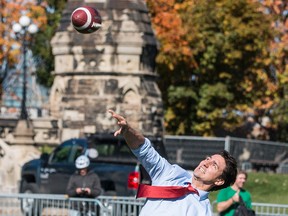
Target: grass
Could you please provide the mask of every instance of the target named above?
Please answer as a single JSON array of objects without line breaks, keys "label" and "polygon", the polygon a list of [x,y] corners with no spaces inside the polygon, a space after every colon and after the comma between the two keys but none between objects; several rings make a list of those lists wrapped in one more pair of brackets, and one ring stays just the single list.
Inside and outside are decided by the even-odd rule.
[{"label": "grass", "polygon": [[[248,173],[248,180],[245,185],[245,189],[246,189],[251,193],[252,197],[252,202],[263,203],[286,204],[288,204],[288,175],[286,174],[262,173],[264,172],[255,173],[257,172],[250,172],[252,173]],[[214,192],[210,192],[209,198],[211,202],[215,200],[217,196],[218,192]]]}]

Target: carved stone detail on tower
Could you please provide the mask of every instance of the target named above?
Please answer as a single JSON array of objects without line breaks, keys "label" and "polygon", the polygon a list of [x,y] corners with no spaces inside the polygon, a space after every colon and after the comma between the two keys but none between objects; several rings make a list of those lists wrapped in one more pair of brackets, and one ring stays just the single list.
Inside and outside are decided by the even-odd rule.
[{"label": "carved stone detail on tower", "polygon": [[[163,136],[163,115],[161,93],[156,83],[157,75],[155,71],[155,59],[157,52],[157,43],[151,25],[146,5],[144,0],[89,0],[83,1],[69,0],[64,11],[60,26],[51,42],[55,59],[55,78],[50,95],[51,115],[59,119],[62,139],[81,136],[97,132],[112,132],[115,128],[115,121],[108,115],[107,110],[111,108],[127,117],[129,123],[139,128],[146,135],[152,135]],[[73,29],[70,21],[71,11],[82,5],[87,5],[98,9],[103,19],[102,28],[93,34],[80,34]]]}]

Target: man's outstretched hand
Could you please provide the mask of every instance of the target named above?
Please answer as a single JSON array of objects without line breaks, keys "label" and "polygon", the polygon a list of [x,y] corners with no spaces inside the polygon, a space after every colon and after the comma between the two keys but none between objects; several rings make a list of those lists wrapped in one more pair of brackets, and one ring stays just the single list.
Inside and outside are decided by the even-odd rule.
[{"label": "man's outstretched hand", "polygon": [[117,114],[112,110],[108,110],[108,111],[112,116],[114,118],[118,121],[118,125],[121,127],[116,131],[114,132],[114,136],[118,136],[118,135],[123,133],[128,127],[128,124],[125,118],[122,116],[118,114]]},{"label": "man's outstretched hand", "polygon": [[145,139],[142,133],[130,127],[125,118],[122,116],[118,114],[117,114],[112,110],[108,110],[108,111],[112,116],[112,117],[116,119],[118,124],[120,127],[115,133],[114,131],[114,136],[119,136],[117,135],[122,134],[124,137],[128,146],[132,149],[136,149],[140,147],[139,146],[145,142]]}]

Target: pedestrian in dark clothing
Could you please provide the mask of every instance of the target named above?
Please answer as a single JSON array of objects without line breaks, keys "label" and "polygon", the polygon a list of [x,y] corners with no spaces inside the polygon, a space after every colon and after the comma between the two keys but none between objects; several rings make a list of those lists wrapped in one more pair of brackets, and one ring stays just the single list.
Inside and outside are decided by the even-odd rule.
[{"label": "pedestrian in dark clothing", "polygon": [[71,176],[66,190],[69,197],[77,197],[94,198],[100,195],[102,190],[100,184],[100,180],[98,176],[95,172],[89,170],[88,168],[90,164],[90,160],[87,156],[81,155],[76,159],[75,163],[76,169],[77,167],[77,172]]},{"label": "pedestrian in dark clothing", "polygon": [[[88,157],[84,155],[81,155],[76,159],[75,164],[77,171],[70,178],[67,187],[66,191],[68,196],[71,197],[94,198],[100,195],[102,190],[101,187],[100,180],[98,176],[95,172],[89,170],[90,161]],[[94,212],[99,211],[94,208],[94,207],[88,206],[86,202],[74,202],[76,203],[72,203],[72,208],[77,210],[83,213],[82,215],[91,215],[93,214],[87,213],[92,211]],[[72,214],[72,213],[69,215],[80,215],[82,214]]]}]

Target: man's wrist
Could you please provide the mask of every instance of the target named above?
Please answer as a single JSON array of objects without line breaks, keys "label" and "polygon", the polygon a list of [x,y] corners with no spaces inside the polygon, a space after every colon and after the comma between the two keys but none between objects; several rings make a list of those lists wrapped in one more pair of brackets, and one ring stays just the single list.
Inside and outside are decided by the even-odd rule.
[{"label": "man's wrist", "polygon": [[128,131],[129,126],[127,124],[126,126],[122,126],[121,133],[122,135]]},{"label": "man's wrist", "polygon": [[121,127],[121,133],[122,135],[128,131],[129,127],[128,123],[125,119],[125,125],[124,123]]}]

